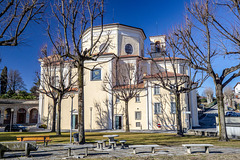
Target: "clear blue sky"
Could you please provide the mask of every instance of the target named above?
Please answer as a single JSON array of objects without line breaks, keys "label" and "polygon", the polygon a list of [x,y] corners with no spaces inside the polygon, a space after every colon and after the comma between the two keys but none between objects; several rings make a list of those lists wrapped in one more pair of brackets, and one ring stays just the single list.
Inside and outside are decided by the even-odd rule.
[{"label": "clear blue sky", "polygon": [[[119,23],[136,27],[142,28],[147,36],[147,40],[145,42],[145,46],[149,48],[149,41],[148,37],[156,35],[166,34],[174,25],[182,23],[184,19],[184,9],[185,3],[189,3],[190,0],[126,0],[105,0],[105,11],[104,24],[115,23]],[[38,59],[41,47],[49,42],[45,29],[40,25],[35,24],[28,27],[26,32],[24,34],[24,38],[23,43],[16,47],[0,47],[0,54],[2,58],[2,62],[0,64],[0,70],[6,65],[10,71],[10,69],[15,69],[19,70],[25,83],[28,90],[33,86],[33,81],[35,76],[35,72],[40,70]],[[237,77],[230,85],[233,87],[240,80]],[[210,78],[203,86],[213,86]],[[202,90],[201,88],[200,94]]]}]

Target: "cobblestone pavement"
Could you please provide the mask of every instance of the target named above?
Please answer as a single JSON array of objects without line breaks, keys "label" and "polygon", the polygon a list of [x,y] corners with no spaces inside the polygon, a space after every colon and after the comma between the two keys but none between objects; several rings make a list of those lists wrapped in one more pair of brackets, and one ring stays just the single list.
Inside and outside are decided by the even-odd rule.
[{"label": "cobblestone pavement", "polygon": [[[34,159],[32,160],[39,159],[68,159],[83,158],[84,156],[85,151],[84,147],[90,147],[88,153],[90,154],[86,157],[89,158],[101,158],[130,157],[134,156],[137,157],[145,157],[159,155],[165,155],[169,156],[180,155],[186,155],[186,149],[181,146],[174,147],[160,146],[155,149],[155,154],[151,153],[151,148],[136,148],[137,154],[133,154],[133,150],[128,148],[122,149],[121,149],[119,145],[115,150],[110,150],[112,149],[105,148],[102,150],[96,149],[96,145],[90,144],[84,145],[62,144],[57,145],[55,144],[51,145],[47,146],[48,147],[40,146],[39,147],[38,151],[33,151],[30,153],[30,157],[26,158],[25,156],[24,158],[24,151],[20,152],[7,152],[4,154],[4,158],[7,159]],[[238,154],[240,153],[240,149],[234,148],[223,148],[216,146],[210,148],[210,154]],[[193,148],[192,150],[193,154],[203,154],[204,152],[204,148]],[[72,154],[69,158],[67,154],[69,146],[73,149],[72,150],[71,152]]]}]

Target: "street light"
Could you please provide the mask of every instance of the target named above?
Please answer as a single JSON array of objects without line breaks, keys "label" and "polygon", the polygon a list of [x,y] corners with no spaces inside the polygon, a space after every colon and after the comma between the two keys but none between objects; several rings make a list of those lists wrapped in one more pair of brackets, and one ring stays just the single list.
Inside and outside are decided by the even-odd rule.
[{"label": "street light", "polygon": [[69,95],[71,98],[71,116],[70,129],[70,143],[72,143],[72,129],[73,119],[72,115],[73,117],[72,113],[73,115],[73,99],[75,95],[74,93],[70,93]]},{"label": "street light", "polygon": [[13,119],[13,115],[14,109],[12,107],[10,115],[10,133],[12,128],[12,124],[13,122],[12,123]]}]

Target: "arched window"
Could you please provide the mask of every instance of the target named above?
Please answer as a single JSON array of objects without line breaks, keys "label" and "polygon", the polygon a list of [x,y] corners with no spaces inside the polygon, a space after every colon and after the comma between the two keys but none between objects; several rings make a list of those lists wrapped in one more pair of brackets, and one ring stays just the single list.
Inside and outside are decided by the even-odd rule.
[{"label": "arched window", "polygon": [[158,41],[156,42],[155,43],[155,50],[158,54],[161,50],[160,42]]},{"label": "arched window", "polygon": [[7,108],[4,112],[4,124],[10,124],[11,112],[11,108]]}]

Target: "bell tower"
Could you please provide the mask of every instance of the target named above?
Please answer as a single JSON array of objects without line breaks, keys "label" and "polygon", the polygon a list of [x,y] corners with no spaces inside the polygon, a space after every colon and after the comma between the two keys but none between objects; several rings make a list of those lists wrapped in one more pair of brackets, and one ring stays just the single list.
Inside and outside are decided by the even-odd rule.
[{"label": "bell tower", "polygon": [[165,35],[160,35],[158,36],[153,36],[149,37],[150,40],[151,50],[150,54],[152,58],[156,58],[161,57],[164,53],[166,49],[166,46]]}]

